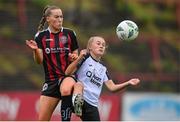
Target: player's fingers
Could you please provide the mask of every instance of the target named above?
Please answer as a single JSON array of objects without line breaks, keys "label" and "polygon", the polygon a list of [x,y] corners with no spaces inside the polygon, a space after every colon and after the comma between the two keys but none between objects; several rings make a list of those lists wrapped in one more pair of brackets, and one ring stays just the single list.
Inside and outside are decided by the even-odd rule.
[{"label": "player's fingers", "polygon": [[26,45],[30,46],[29,45],[32,43],[28,40],[26,40]]},{"label": "player's fingers", "polygon": [[141,81],[138,79],[136,79],[136,82],[139,83]]},{"label": "player's fingers", "polygon": [[72,57],[74,59],[76,59],[78,56],[75,54],[73,54]]},{"label": "player's fingers", "polygon": [[71,53],[68,54],[68,55],[71,61],[75,60],[74,59],[74,55]]},{"label": "player's fingers", "polygon": [[76,55],[75,54],[74,59],[77,59],[78,57],[78,55]]},{"label": "player's fingers", "polygon": [[29,43],[29,40],[25,40],[26,44]]},{"label": "player's fingers", "polygon": [[70,57],[72,54],[73,53],[69,53],[68,56]]},{"label": "player's fingers", "polygon": [[134,84],[136,85],[141,81],[139,79],[135,79]]},{"label": "player's fingers", "polygon": [[82,51],[81,49],[81,55],[86,55],[87,53],[87,49],[83,49]]},{"label": "player's fingers", "polygon": [[30,40],[31,43],[35,44],[37,43],[33,40]]}]

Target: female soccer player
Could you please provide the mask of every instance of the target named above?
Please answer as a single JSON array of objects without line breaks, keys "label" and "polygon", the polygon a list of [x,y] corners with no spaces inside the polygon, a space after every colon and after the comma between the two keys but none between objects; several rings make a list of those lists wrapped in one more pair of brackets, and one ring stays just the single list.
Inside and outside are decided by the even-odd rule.
[{"label": "female soccer player", "polygon": [[[39,115],[38,119],[42,121],[45,120],[45,121],[49,121],[60,99],[62,99],[61,108],[61,112],[62,120],[64,120],[69,121],[71,116],[72,99],[71,96],[72,90],[75,83],[75,80],[71,80],[74,78],[72,77],[65,77],[65,71],[67,67],[70,63],[72,61],[78,57],[78,45],[77,41],[76,36],[73,30],[66,28],[62,27],[63,21],[63,16],[62,11],[59,7],[55,6],[48,6],[44,8],[43,14],[39,25],[37,34],[35,36],[35,41],[33,40],[26,40],[26,43],[33,51],[34,60],[39,64],[43,64],[43,66],[45,74],[45,81],[42,90],[40,98],[40,104]],[[45,29],[44,30],[44,26],[46,22],[49,28]]]},{"label": "female soccer player", "polygon": [[[80,53],[79,57],[68,66],[65,73],[69,75],[70,74],[74,73],[76,71],[77,78],[78,82],[82,83],[84,88],[82,92],[83,92],[83,97],[80,97],[80,95],[76,96],[74,100],[74,107],[75,111],[79,111],[79,115],[83,121],[100,121],[100,118],[98,110],[98,103],[100,94],[102,89],[103,83],[106,85],[109,90],[115,92],[121,90],[126,87],[130,85],[137,85],[140,81],[140,80],[136,78],[132,79],[120,84],[116,84],[112,81],[108,75],[106,67],[100,63],[101,58],[104,54],[105,52],[106,44],[105,40],[101,37],[97,36],[94,36],[89,39],[87,46],[87,51],[83,49]],[[81,98],[85,99],[84,100],[84,104],[83,105],[82,100],[79,99]]]}]

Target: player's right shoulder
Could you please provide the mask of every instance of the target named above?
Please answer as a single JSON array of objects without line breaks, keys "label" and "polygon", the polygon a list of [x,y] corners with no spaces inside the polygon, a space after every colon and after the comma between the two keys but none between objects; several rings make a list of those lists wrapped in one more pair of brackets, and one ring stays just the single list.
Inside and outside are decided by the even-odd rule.
[{"label": "player's right shoulder", "polygon": [[47,30],[38,31],[35,35],[35,37],[41,36],[45,35],[48,30],[46,29]]},{"label": "player's right shoulder", "polygon": [[80,68],[78,67],[82,66],[82,64],[86,63],[88,58],[91,56],[88,54],[86,54],[79,62],[77,67]]}]

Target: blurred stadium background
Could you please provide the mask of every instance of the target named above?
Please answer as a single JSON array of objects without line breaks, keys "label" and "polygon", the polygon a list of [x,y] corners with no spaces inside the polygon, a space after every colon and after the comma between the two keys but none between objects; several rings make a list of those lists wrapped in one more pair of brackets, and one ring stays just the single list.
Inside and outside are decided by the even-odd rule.
[{"label": "blurred stadium background", "polygon": [[[140,85],[134,87],[130,87],[123,91],[113,94],[109,92],[104,87],[100,102],[100,107],[101,119],[109,121],[114,120],[118,121],[123,120],[137,121],[142,120],[146,121],[151,120],[159,120],[163,121],[180,120],[180,64],[180,0],[0,0],[0,120],[37,120],[38,106],[38,100],[44,77],[43,71],[42,67],[34,63],[31,50],[25,44],[25,39],[33,39],[36,32],[39,21],[41,18],[44,6],[48,5],[57,5],[63,10],[64,16],[64,26],[72,28],[76,31],[79,42],[81,48],[85,48],[88,38],[92,35],[102,35],[107,41],[109,46],[106,55],[103,60],[108,68],[111,76],[114,81],[119,83],[134,77],[138,77],[141,81]],[[119,41],[114,30],[121,20],[130,19],[138,24],[140,33],[136,40],[129,42],[123,42]],[[59,108],[57,108],[51,120],[60,120]],[[73,115],[73,120],[79,120],[78,118]]]}]

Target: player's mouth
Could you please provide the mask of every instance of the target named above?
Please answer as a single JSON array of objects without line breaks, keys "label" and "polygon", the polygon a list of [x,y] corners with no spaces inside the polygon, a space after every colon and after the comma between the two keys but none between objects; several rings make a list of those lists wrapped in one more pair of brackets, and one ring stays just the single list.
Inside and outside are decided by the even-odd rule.
[{"label": "player's mouth", "polygon": [[99,49],[99,52],[103,53],[104,51],[105,50]]}]

